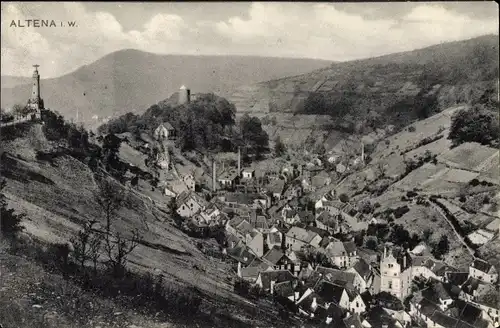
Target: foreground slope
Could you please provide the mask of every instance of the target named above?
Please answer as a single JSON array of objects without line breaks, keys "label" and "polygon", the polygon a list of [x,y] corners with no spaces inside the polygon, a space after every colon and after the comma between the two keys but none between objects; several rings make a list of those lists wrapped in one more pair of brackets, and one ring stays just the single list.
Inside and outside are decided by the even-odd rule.
[{"label": "foreground slope", "polygon": [[[195,93],[204,92],[214,92],[221,95],[226,95],[237,86],[287,76],[301,74],[320,68],[329,66],[331,62],[320,60],[259,57],[224,56],[161,55],[128,49],[112,53],[69,74],[57,78],[45,79],[41,81],[41,92],[46,106],[61,113],[67,118],[75,118],[79,109],[79,119],[87,123],[93,122],[92,115],[104,117],[123,114],[130,111],[140,111],[166,98],[184,84]],[[30,94],[30,84],[13,86],[12,79],[2,79],[2,107],[8,107],[16,103],[25,103]],[[40,67],[40,71],[43,78],[44,68]]]},{"label": "foreground slope", "polygon": [[[55,150],[53,145],[44,138],[41,125],[35,124],[27,129],[22,137],[2,142],[2,160],[1,175],[7,179],[7,185],[4,192],[10,206],[18,213],[25,213],[27,217],[23,222],[27,233],[47,242],[60,242],[68,240],[80,227],[81,222],[88,219],[100,217],[94,197],[97,187],[91,170],[83,163],[68,154],[60,153],[50,159],[39,159],[41,153]],[[166,282],[182,288],[194,288],[202,295],[204,308],[214,308],[240,318],[234,320],[234,326],[265,324],[273,314],[265,314],[256,319],[251,316],[256,306],[233,293],[232,280],[234,273],[230,264],[204,254],[198,247],[198,241],[189,237],[174,227],[166,210],[169,199],[156,196],[154,205],[150,198],[142,193],[147,190],[151,193],[151,186],[142,182],[138,189],[131,192],[125,207],[121,210],[114,226],[121,232],[127,233],[132,229],[138,229],[145,240],[131,254],[129,266],[135,271],[142,272],[162,273]]]}]

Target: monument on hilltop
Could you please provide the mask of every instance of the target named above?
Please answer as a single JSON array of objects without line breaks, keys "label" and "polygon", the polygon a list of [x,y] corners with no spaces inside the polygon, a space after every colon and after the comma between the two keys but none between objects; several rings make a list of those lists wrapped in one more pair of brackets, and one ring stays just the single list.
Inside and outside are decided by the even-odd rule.
[{"label": "monument on hilltop", "polygon": [[36,117],[40,118],[40,111],[45,108],[44,107],[44,103],[42,97],[41,99],[40,90],[40,76],[38,70],[39,65],[36,64],[32,66],[35,68],[35,69],[32,76],[32,92],[27,104],[27,107],[32,110]]}]

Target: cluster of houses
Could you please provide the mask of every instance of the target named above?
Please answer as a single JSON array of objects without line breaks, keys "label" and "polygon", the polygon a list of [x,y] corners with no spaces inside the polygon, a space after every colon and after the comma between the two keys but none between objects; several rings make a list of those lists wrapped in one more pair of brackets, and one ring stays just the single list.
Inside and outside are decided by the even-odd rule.
[{"label": "cluster of houses", "polygon": [[367,228],[378,220],[359,211],[348,202],[340,200],[334,191],[327,192],[314,201],[313,208],[300,203],[300,197],[309,192],[307,179],[312,168],[292,164],[279,172],[271,172],[260,178],[252,168],[241,168],[238,158],[238,168],[229,167],[216,176],[215,164],[212,179],[212,193],[204,196],[197,192],[197,181],[193,175],[187,174],[167,186],[164,193],[175,198],[176,212],[194,227],[201,230],[214,226],[224,229],[226,240],[222,251],[234,261],[238,279],[273,297],[293,312],[309,319],[334,327],[362,328],[407,327],[458,328],[499,328],[500,291],[498,285],[498,274],[493,265],[478,258],[471,264],[468,272],[462,272],[434,258],[423,243],[412,250],[406,250],[390,245],[376,251],[358,246],[352,235]]}]

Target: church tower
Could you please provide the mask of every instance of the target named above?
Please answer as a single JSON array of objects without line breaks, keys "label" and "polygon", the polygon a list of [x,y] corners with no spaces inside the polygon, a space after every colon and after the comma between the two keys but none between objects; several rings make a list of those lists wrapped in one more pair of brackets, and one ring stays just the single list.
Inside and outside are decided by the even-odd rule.
[{"label": "church tower", "polygon": [[36,113],[39,113],[41,109],[44,109],[44,105],[43,100],[40,95],[40,76],[38,70],[39,65],[32,65],[35,69],[32,76],[32,91],[31,96],[28,102],[27,106],[31,109],[36,111]]}]

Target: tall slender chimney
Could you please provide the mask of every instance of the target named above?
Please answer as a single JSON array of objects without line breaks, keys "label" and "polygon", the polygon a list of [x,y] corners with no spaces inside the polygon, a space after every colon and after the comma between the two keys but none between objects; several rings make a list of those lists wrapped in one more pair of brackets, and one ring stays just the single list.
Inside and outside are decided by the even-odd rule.
[{"label": "tall slender chimney", "polygon": [[384,260],[387,256],[387,249],[384,245]]},{"label": "tall slender chimney", "polygon": [[240,147],[238,147],[238,178],[241,174],[241,154]]},{"label": "tall slender chimney", "polygon": [[403,268],[400,270],[402,271],[406,269],[406,254],[404,254],[403,257]]},{"label": "tall slender chimney", "polygon": [[215,193],[216,189],[216,163],[214,159],[213,161],[213,165],[212,180],[212,184],[213,184],[212,188]]},{"label": "tall slender chimney", "polygon": [[362,140],[361,145],[361,160],[364,165],[365,160],[364,153],[364,144]]}]

